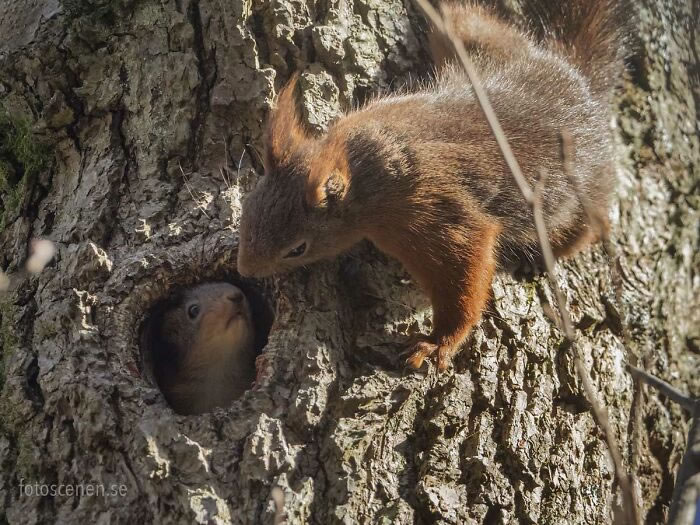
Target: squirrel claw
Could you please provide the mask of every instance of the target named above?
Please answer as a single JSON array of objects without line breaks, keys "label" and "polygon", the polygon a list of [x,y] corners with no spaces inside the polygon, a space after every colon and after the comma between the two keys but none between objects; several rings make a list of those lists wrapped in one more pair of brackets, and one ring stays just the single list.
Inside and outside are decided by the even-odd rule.
[{"label": "squirrel claw", "polygon": [[434,354],[439,349],[438,345],[427,341],[420,341],[411,347],[411,354],[406,360],[406,364],[412,368],[417,369],[421,368],[424,360]]},{"label": "squirrel claw", "polygon": [[451,353],[448,346],[432,343],[428,341],[420,341],[413,346],[410,356],[406,360],[407,365],[415,369],[420,369],[425,359],[428,358],[437,353],[437,368],[442,371],[447,369],[451,361]]}]

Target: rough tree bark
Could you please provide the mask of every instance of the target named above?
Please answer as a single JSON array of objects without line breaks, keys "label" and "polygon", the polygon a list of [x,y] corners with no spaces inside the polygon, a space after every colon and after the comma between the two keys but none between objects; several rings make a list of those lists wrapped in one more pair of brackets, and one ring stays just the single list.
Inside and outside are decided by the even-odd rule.
[{"label": "rough tree bark", "polygon": [[[302,70],[305,117],[319,130],[342,108],[375,93],[399,86],[428,72],[423,23],[411,3],[398,0],[319,1],[277,0],[11,0],[0,4],[0,137],[1,212],[0,267],[14,274],[13,292],[0,296],[0,522],[157,522],[272,523],[271,487],[282,487],[291,523],[610,523],[617,498],[612,468],[558,331],[543,311],[552,298],[545,278],[517,282],[505,274],[496,278],[490,309],[450,372],[421,374],[403,371],[398,353],[408,334],[429,328],[429,305],[397,265],[366,245],[338,259],[255,285],[276,314],[266,347],[268,379],[228,409],[192,418],[173,414],[141,365],[138,331],[151,305],[174,288],[204,279],[234,278],[240,200],[259,176],[262,122],[276,91],[293,70]],[[700,176],[698,3],[691,0],[645,0],[639,4],[641,47],[617,102],[619,199],[613,211],[614,239],[620,251],[625,314],[618,308],[609,266],[599,246],[560,267],[558,274],[582,337],[585,358],[641,492],[647,523],[664,520],[688,426],[680,409],[650,393],[643,395],[640,410],[633,410],[634,386],[623,361],[639,358],[661,376],[698,394],[698,181]],[[124,484],[124,496],[36,497],[19,488],[31,484]],[[18,274],[32,237],[53,239],[59,249],[54,263],[37,277]],[[631,329],[631,345],[622,348],[621,314]]]}]

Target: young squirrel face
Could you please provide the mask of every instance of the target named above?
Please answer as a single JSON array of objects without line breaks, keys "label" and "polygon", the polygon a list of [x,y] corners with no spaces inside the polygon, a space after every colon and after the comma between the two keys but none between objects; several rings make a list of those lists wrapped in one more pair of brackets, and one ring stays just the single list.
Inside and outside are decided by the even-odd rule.
[{"label": "young squirrel face", "polygon": [[181,301],[165,315],[161,333],[164,340],[172,343],[182,351],[184,364],[189,361],[200,363],[219,360],[221,353],[231,352],[242,346],[252,345],[253,337],[252,321],[248,301],[240,289],[227,283],[207,283],[188,290]]},{"label": "young squirrel face", "polygon": [[251,387],[255,373],[255,332],[249,303],[240,289],[228,283],[219,282],[203,284],[190,289],[164,311],[156,330],[154,371],[158,384],[173,408],[180,413],[201,413],[218,406],[224,406]]},{"label": "young squirrel face", "polygon": [[265,175],[244,201],[240,226],[240,239],[237,267],[242,276],[261,277],[295,268],[334,255],[351,243],[345,218],[349,189],[349,171],[342,141],[327,137],[318,140],[308,137],[300,123],[292,96],[296,82],[296,76],[281,92],[276,110],[272,112],[268,123],[266,148]]}]

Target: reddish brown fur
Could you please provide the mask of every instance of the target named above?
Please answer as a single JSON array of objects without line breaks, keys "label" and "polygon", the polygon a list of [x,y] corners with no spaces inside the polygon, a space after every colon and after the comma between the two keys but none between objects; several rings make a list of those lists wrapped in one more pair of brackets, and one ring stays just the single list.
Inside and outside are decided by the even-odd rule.
[{"label": "reddish brown fur", "polygon": [[[487,6],[466,3],[446,2],[441,5],[441,12],[446,24],[455,35],[459,36],[468,51],[485,53],[494,58],[505,60],[526,53],[531,43],[524,35],[516,31],[504,21],[500,20],[495,12]],[[455,59],[454,48],[445,35],[440,32],[432,31],[428,35],[428,39],[431,53],[436,65],[441,66]]]},{"label": "reddish brown fur", "polygon": [[608,234],[610,226],[606,218],[598,227],[601,231],[597,231],[596,228],[583,223],[583,221],[572,229],[555,238],[551,238],[553,255],[557,258],[561,258],[568,257],[573,255],[590,244],[596,243]]},{"label": "reddish brown fur", "polygon": [[273,169],[276,165],[289,160],[299,149],[303,149],[308,142],[308,137],[301,123],[295,107],[295,91],[299,76],[296,72],[285,87],[279,94],[275,110],[271,113],[267,128],[266,144],[267,146],[266,169]]},{"label": "reddish brown fur", "polygon": [[[429,355],[437,354],[439,368],[444,369],[479,318],[487,302],[493,273],[499,264],[540,256],[532,215],[511,175],[462,71],[448,63],[452,57],[441,37],[430,36],[436,63],[447,62],[434,84],[415,93],[379,99],[335,122],[323,137],[309,139],[301,128],[289,87],[282,92],[280,104],[270,120],[269,166],[265,177],[244,204],[237,266],[242,275],[264,276],[338,254],[364,238],[401,262],[431,298],[434,314],[433,333],[416,345],[408,363],[418,368]],[[573,253],[598,236],[587,223],[574,187],[563,171],[560,155],[560,131],[565,127],[570,132],[576,149],[573,161],[578,185],[597,213],[605,216],[614,183],[607,165],[612,161],[607,101],[614,78],[602,78],[596,71],[619,71],[622,45],[611,4],[608,0],[573,0],[562,7],[553,0],[531,0],[531,12],[541,13],[541,6],[551,4],[553,17],[538,16],[537,23],[551,24],[551,31],[536,29],[538,40],[486,8],[455,4],[446,5],[455,32],[464,40],[526,178],[533,184],[543,169],[548,171],[548,183],[543,195],[543,211],[553,247],[559,256]]]},{"label": "reddish brown fur", "polygon": [[306,184],[306,201],[311,206],[327,207],[328,203],[329,190],[334,190],[334,198],[342,199],[349,183],[350,175],[350,169],[348,165],[348,157],[344,141],[339,137],[333,142],[329,144],[314,157],[311,162],[309,178]]}]

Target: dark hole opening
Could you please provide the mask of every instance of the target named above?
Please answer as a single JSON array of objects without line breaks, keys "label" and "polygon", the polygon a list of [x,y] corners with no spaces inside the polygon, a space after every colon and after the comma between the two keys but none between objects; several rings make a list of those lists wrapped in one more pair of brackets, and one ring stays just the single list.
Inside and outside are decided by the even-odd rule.
[{"label": "dark hole opening", "polygon": [[[155,303],[148,311],[140,329],[140,348],[143,375],[162,392],[169,405],[179,414],[196,414],[208,412],[215,408],[228,406],[251,388],[255,372],[255,358],[260,354],[267,343],[269,334],[274,318],[273,310],[266,299],[265,291],[253,282],[242,280],[235,274],[214,275],[209,279],[179,286],[173,286],[167,296]],[[234,337],[247,326],[247,321],[229,328],[230,320],[220,325],[205,324],[205,314],[199,312],[200,308],[192,306],[193,295],[187,291],[207,284],[224,283],[235,286],[243,292],[249,307],[250,319],[254,332],[252,343],[236,344],[241,353],[237,356],[221,349],[227,348],[229,336]],[[195,301],[216,301],[235,310],[235,295],[224,298],[217,295],[229,290],[236,290],[229,287],[211,287],[211,296],[196,297]],[[207,335],[217,335],[203,343],[199,339],[197,351],[185,336],[207,329]],[[203,354],[206,359],[193,359],[199,354]],[[212,332],[210,326],[220,327]],[[208,351],[202,352],[203,346]]]}]

